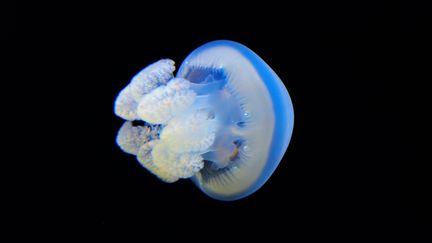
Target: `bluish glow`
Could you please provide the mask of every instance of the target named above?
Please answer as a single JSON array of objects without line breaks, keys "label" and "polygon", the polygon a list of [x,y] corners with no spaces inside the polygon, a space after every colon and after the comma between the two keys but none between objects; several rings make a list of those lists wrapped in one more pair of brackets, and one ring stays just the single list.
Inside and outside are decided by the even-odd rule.
[{"label": "bluish glow", "polygon": [[[220,200],[236,200],[247,196],[259,189],[269,178],[280,162],[288,146],[293,129],[294,115],[292,104],[288,92],[280,79],[264,61],[248,48],[236,42],[222,40],[208,43],[193,51],[182,63],[176,76],[172,74],[174,70],[174,62],[168,59],[161,60],[144,69],[134,77],[129,85],[119,93],[115,106],[115,113],[127,121],[118,134],[117,142],[123,151],[136,155],[139,162],[147,169],[165,182],[174,182],[182,178],[191,178],[198,187],[210,197]],[[145,125],[140,127],[131,126],[131,120],[143,120]]]}]

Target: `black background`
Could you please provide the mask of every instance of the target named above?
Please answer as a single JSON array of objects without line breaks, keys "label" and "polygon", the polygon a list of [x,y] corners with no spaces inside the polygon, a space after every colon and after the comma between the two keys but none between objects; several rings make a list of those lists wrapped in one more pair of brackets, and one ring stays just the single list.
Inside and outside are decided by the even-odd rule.
[{"label": "black background", "polygon": [[[149,3],[134,5],[112,3],[75,5],[39,5],[37,13],[28,6],[22,6],[23,14],[34,12],[18,30],[17,46],[27,58],[17,62],[26,67],[41,63],[34,75],[40,79],[35,86],[41,87],[50,95],[40,95],[38,104],[40,116],[35,120],[56,125],[46,129],[56,135],[46,146],[49,152],[41,187],[49,189],[49,207],[55,210],[59,220],[73,222],[76,226],[91,225],[91,229],[114,229],[126,225],[138,226],[138,232],[160,237],[177,236],[181,239],[192,239],[196,232],[205,232],[210,237],[223,238],[230,234],[280,236],[289,239],[294,235],[306,238],[347,235],[354,238],[377,233],[385,237],[395,236],[401,239],[416,239],[418,229],[427,228],[431,218],[427,198],[429,174],[424,168],[425,159],[420,156],[421,117],[417,113],[425,103],[421,84],[427,80],[422,73],[428,66],[422,61],[426,54],[427,13],[423,6],[396,1],[389,3],[378,1],[371,3],[283,3],[258,2],[236,7],[233,3],[219,1],[199,4],[175,3]],[[216,39],[230,39],[246,45],[267,62],[285,83],[294,105],[295,123],[292,139],[283,160],[269,181],[253,195],[235,202],[220,202],[205,196],[188,179],[172,184],[164,184],[140,166],[133,156],[125,155],[115,144],[116,134],[123,121],[113,114],[113,105],[117,94],[137,72],[147,65],[162,58],[172,58],[179,65],[190,52],[202,44]],[[43,202],[42,188],[32,192]]]}]

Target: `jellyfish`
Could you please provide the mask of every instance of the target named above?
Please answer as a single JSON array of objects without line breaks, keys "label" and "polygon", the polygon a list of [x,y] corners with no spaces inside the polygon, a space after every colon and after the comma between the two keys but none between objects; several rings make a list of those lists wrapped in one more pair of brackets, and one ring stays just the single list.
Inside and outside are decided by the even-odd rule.
[{"label": "jellyfish", "polygon": [[169,59],[162,59],[146,67],[133,77],[128,85],[120,92],[115,101],[114,113],[125,121],[118,133],[116,142],[124,152],[134,155],[142,166],[163,181],[169,183],[184,179],[190,178],[199,189],[211,198],[224,201],[231,201],[243,198],[257,191],[269,178],[277,167],[286,151],[292,135],[294,120],[293,106],[288,91],[276,73],[254,52],[242,44],[226,40],[218,40],[203,45],[195,50],[186,57],[174,77],[175,63]]}]

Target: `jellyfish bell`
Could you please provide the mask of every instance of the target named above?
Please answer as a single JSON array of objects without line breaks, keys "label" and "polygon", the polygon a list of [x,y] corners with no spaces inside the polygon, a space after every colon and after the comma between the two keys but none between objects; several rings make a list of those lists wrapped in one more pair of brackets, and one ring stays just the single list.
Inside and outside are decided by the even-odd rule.
[{"label": "jellyfish bell", "polygon": [[[200,84],[211,77],[216,82],[222,78],[224,85],[218,90],[220,99],[212,104],[217,118],[220,114],[222,127],[213,147],[214,152],[203,154],[204,159],[208,158],[204,168],[195,175],[192,179],[199,188],[208,195],[218,200],[236,200],[251,194],[261,187],[269,178],[280,162],[289,144],[293,128],[293,107],[288,92],[281,80],[269,66],[252,51],[243,45],[230,41],[215,41],[204,45],[195,50],[185,59],[178,72],[177,76],[187,79],[193,84]],[[213,163],[223,163],[222,168],[214,167]]]},{"label": "jellyfish bell", "polygon": [[[235,200],[248,196],[260,188],[269,178],[280,162],[288,146],[292,134],[294,118],[293,107],[287,90],[280,79],[268,65],[250,49],[236,42],[222,40],[208,43],[193,51],[182,63],[175,78],[170,79],[168,74],[164,75],[163,82],[154,82],[151,75],[147,75],[141,71],[142,81],[134,81],[125,88],[127,92],[121,92],[116,102],[116,114],[132,114],[147,123],[146,133],[140,132],[147,138],[139,138],[130,131],[140,131],[144,129],[133,129],[128,126],[126,137],[124,128],[119,131],[117,142],[123,148],[132,148],[136,151],[142,149],[137,155],[140,162],[144,167],[164,181],[173,182],[181,178],[190,178],[204,193],[215,199],[228,201]],[[136,89],[149,86],[144,82],[160,83],[159,87],[152,87],[144,92]],[[163,74],[174,64],[165,60],[163,64],[152,64],[165,67]],[[140,94],[130,98],[129,94]],[[126,142],[121,138],[130,138]]]}]

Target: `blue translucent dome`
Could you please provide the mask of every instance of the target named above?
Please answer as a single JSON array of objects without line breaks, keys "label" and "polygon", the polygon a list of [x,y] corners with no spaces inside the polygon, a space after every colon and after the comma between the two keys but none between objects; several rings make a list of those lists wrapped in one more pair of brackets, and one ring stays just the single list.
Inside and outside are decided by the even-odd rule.
[{"label": "blue translucent dome", "polygon": [[[168,59],[161,60],[145,68],[134,77],[126,88],[121,91],[115,103],[115,114],[127,120],[118,133],[117,142],[124,152],[136,155],[139,162],[146,168],[165,182],[173,182],[183,178],[190,178],[205,193],[212,198],[229,201],[246,197],[260,188],[269,178],[281,160],[288,146],[292,134],[294,119],[293,107],[287,90],[280,79],[264,61],[248,48],[236,42],[222,40],[207,43],[194,51],[184,60],[174,78],[174,62]],[[144,126],[133,126],[132,120],[144,120]]]}]

